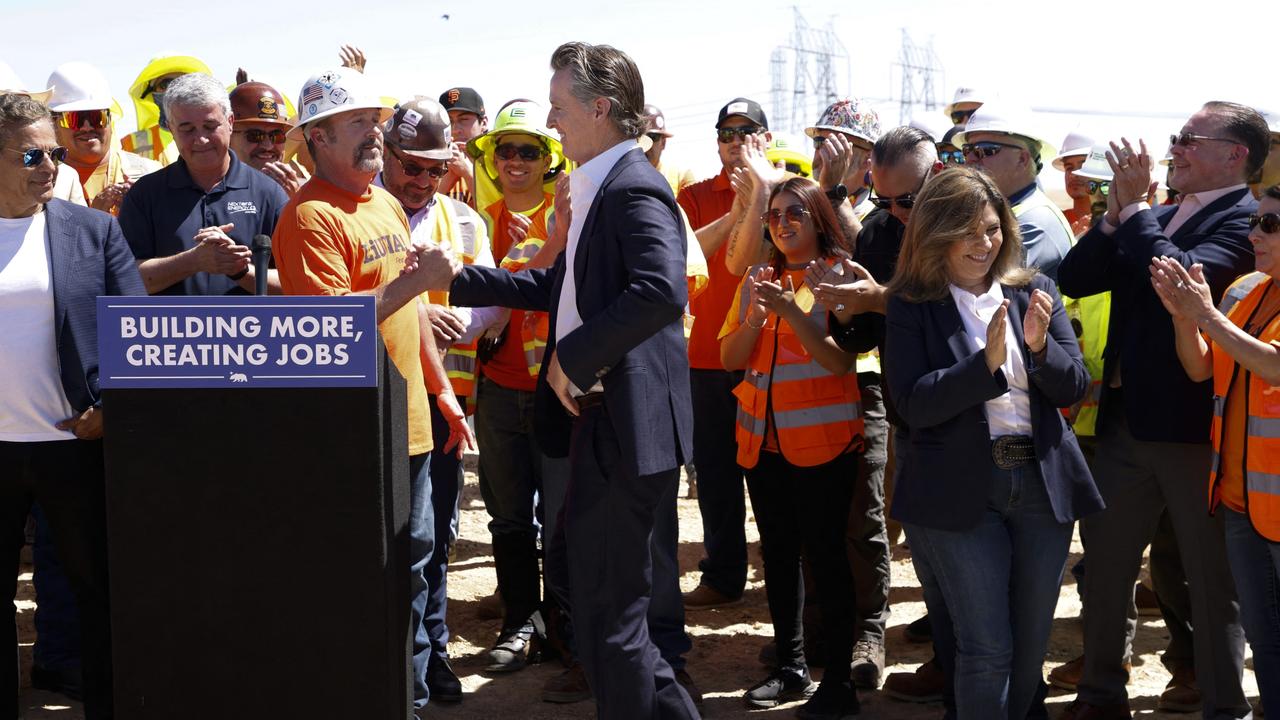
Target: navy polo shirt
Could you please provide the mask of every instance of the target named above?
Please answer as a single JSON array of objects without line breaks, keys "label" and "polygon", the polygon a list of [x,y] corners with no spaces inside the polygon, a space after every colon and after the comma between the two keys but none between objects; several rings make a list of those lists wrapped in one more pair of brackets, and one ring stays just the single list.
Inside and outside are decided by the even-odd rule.
[{"label": "navy polo shirt", "polygon": [[[227,234],[238,244],[251,247],[253,237],[259,234],[272,235],[280,212],[289,200],[280,184],[264,174],[238,160],[234,152],[230,152],[230,165],[223,181],[207,193],[193,181],[184,160],[180,159],[167,167],[138,179],[124,198],[119,213],[119,224],[137,260],[167,257],[194,248],[194,235],[202,228],[230,224],[236,226]],[[244,290],[226,276],[200,272],[154,294],[163,295],[206,295],[245,294]]]}]

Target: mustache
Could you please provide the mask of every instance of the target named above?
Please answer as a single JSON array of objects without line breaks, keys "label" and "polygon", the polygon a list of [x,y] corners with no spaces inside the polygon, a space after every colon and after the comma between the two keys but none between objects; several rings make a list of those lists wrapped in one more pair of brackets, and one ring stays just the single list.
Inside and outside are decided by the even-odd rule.
[{"label": "mustache", "polygon": [[379,143],[375,140],[367,140],[359,145],[357,149],[360,151],[362,151],[379,147]]}]

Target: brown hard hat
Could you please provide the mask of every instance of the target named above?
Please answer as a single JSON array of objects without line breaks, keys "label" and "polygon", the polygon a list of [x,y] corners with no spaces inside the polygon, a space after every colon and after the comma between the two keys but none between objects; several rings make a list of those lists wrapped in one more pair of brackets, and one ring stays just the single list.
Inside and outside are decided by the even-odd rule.
[{"label": "brown hard hat", "polygon": [[654,133],[669,137],[673,135],[667,128],[665,118],[661,110],[652,104],[645,104],[641,110],[646,122],[646,134],[650,133]]},{"label": "brown hard hat", "polygon": [[427,97],[419,96],[400,105],[384,127],[384,140],[406,154],[426,159],[447,160],[452,158],[452,141],[449,115],[440,103]]},{"label": "brown hard hat", "polygon": [[279,92],[269,85],[259,82],[247,82],[236,86],[230,93],[229,100],[236,122],[249,121],[276,124],[288,127],[292,126],[287,116],[288,112],[285,100]]}]

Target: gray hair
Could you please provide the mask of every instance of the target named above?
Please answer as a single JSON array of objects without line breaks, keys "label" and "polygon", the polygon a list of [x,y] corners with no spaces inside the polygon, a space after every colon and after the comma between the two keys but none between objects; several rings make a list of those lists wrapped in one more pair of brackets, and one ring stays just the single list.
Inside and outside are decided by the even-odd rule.
[{"label": "gray hair", "polygon": [[11,94],[0,94],[0,146],[7,144],[11,135],[18,130],[43,121],[51,123],[51,114],[48,108],[44,105],[23,94],[9,93]]},{"label": "gray hair", "polygon": [[884,168],[894,167],[909,160],[913,162],[917,171],[923,174],[938,160],[937,149],[931,137],[923,131],[909,126],[900,126],[890,130],[879,138],[873,146],[872,160],[875,165]]},{"label": "gray hair", "polygon": [[647,122],[643,114],[644,98],[643,82],[638,68],[632,59],[623,52],[607,45],[593,45],[582,42],[568,42],[555,49],[551,59],[551,70],[556,71],[568,69],[572,77],[571,94],[584,105],[602,97],[610,102],[609,117],[626,138],[637,138],[645,132]]},{"label": "gray hair", "polygon": [[231,111],[228,92],[213,76],[202,73],[190,73],[174,79],[169,85],[162,98],[163,106],[166,117],[172,117],[172,107],[205,107],[216,106],[221,108],[226,116],[231,117]]}]

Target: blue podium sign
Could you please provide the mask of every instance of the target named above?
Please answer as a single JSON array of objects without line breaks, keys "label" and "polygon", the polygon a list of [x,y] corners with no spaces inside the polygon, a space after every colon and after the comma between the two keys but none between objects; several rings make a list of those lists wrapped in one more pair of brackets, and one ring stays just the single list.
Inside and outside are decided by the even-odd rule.
[{"label": "blue podium sign", "polygon": [[222,296],[218,297],[98,297],[99,381],[103,389],[141,388],[376,387],[377,327],[373,296],[307,297]]}]

